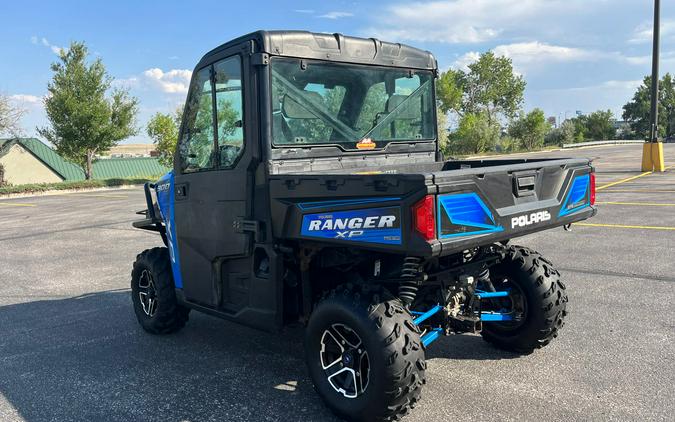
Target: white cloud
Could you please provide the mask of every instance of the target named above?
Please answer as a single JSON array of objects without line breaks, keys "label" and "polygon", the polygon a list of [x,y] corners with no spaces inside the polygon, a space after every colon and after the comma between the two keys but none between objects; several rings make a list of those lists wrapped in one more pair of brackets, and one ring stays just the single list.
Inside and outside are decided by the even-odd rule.
[{"label": "white cloud", "polygon": [[178,93],[182,94],[187,93],[192,72],[192,71],[185,69],[172,69],[165,72],[158,68],[152,68],[143,72],[143,76],[153,84],[160,88],[164,93]]},{"label": "white cloud", "polygon": [[332,11],[325,14],[319,15],[318,17],[320,18],[333,19],[333,20],[342,18],[346,17],[350,17],[354,14],[350,12],[336,11]]},{"label": "white cloud", "polygon": [[508,29],[522,29],[523,22],[540,19],[544,17],[575,13],[580,6],[585,3],[581,0],[453,0],[442,1],[402,3],[390,6],[382,12],[380,22],[369,31],[384,39],[395,39],[425,42],[463,43],[480,43],[494,39]]},{"label": "white cloud", "polygon": [[10,95],[9,98],[14,101],[19,103],[28,105],[41,104],[43,99],[43,97],[35,96],[36,95],[22,94],[13,94],[15,95]]},{"label": "white cloud", "polygon": [[[544,66],[551,63],[576,62],[596,62],[600,61],[615,62],[637,66],[648,64],[651,60],[651,56],[628,56],[618,52],[610,52],[549,44],[537,41],[497,45],[491,50],[498,56],[503,56],[512,59],[514,67],[518,73],[525,73],[531,68]],[[476,61],[480,55],[478,51],[469,51],[455,60],[451,67],[457,69],[467,70],[468,65]],[[662,54],[662,61],[669,61],[670,53]]]},{"label": "white cloud", "polygon": [[[631,37],[627,42],[634,44],[651,43],[653,39],[653,22],[649,21],[650,22],[644,22],[635,28]],[[669,38],[675,34],[675,19],[665,19],[661,21],[661,28],[660,33],[662,39]]]},{"label": "white cloud", "polygon": [[593,59],[595,54],[591,51],[578,48],[553,45],[535,41],[531,42],[516,43],[496,46],[493,50],[496,55],[508,57],[521,64],[544,61],[576,61]]},{"label": "white cloud", "polygon": [[55,54],[59,55],[64,49],[61,47],[52,44],[44,37],[38,38],[40,37],[33,35],[35,36],[31,36],[31,43],[35,45],[41,45],[45,47],[47,47]]},{"label": "white cloud", "polygon": [[126,89],[135,88],[139,86],[139,78],[136,76],[132,76],[128,78],[117,78],[113,80],[112,85],[113,87],[118,88],[124,88]]},{"label": "white cloud", "polygon": [[294,10],[296,13],[309,14],[314,14],[315,12],[314,10],[308,9],[298,9]]},{"label": "white cloud", "polygon": [[[552,62],[565,62],[597,60],[599,53],[589,50],[578,48],[553,45],[536,41],[530,42],[516,43],[499,45],[492,49],[495,55],[511,58],[517,71],[522,73],[529,67],[535,65],[541,65]],[[469,64],[473,63],[480,57],[480,53],[476,51],[470,51],[461,56],[450,66],[457,69],[467,70]]]},{"label": "white cloud", "polygon": [[471,51],[464,54],[457,59],[451,66],[452,68],[461,70],[468,71],[468,65],[472,64],[478,60],[480,56],[480,53],[476,51]]}]

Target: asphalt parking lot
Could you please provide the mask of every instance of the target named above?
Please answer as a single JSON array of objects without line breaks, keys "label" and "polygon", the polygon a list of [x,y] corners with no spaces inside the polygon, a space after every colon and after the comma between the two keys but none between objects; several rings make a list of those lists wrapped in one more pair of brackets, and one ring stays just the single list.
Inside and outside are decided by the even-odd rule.
[{"label": "asphalt parking lot", "polygon": [[[128,288],[131,266],[137,252],[162,243],[158,236],[131,228],[135,211],[144,207],[143,193],[139,188],[0,200],[0,421],[129,421],[333,420],[313,390],[304,365],[300,328],[277,334],[267,334],[193,312],[186,328],[175,335],[159,337],[146,334],[135,321]],[[428,381],[420,404],[406,421],[477,420],[672,420],[675,406],[675,166],[663,175],[640,172],[641,145],[629,145],[554,152],[534,156],[586,156],[595,158],[597,169],[599,215],[569,232],[558,229],[521,238],[516,242],[538,250],[558,266],[568,287],[570,315],[560,337],[548,347],[524,358],[494,349],[475,335],[447,337],[435,342],[428,351]],[[667,167],[675,164],[675,143],[665,145]]]}]

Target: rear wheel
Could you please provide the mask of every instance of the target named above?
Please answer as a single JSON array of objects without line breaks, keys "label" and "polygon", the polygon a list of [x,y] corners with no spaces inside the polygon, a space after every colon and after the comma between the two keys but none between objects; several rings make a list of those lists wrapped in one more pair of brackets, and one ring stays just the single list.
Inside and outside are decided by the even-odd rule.
[{"label": "rear wheel", "polygon": [[167,334],[180,330],[188,320],[189,309],[177,304],[168,248],[158,247],[146,250],[139,254],[133,266],[131,284],[132,301],[135,313],[140,324],[146,331],[155,334]]},{"label": "rear wheel", "polygon": [[564,323],[568,298],[559,273],[549,261],[533,250],[518,246],[512,246],[507,249],[505,260],[490,269],[492,282],[496,290],[509,290],[510,298],[496,301],[496,310],[509,312],[517,317],[515,321],[503,322],[485,322],[481,333],[484,339],[499,348],[524,354],[529,354],[535,349],[548,345],[558,334]]},{"label": "rear wheel", "polygon": [[383,289],[369,289],[367,285],[361,288],[346,286],[332,291],[317,305],[310,318],[305,337],[305,349],[308,368],[316,389],[329,408],[342,418],[354,421],[384,421],[393,420],[408,413],[420,398],[422,386],[425,382],[425,361],[418,328],[412,321],[412,317],[399,300]]}]

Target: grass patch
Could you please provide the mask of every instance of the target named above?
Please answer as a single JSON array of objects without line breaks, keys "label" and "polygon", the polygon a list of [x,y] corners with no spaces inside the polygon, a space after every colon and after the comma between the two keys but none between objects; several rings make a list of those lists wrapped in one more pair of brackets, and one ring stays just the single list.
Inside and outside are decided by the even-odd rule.
[{"label": "grass patch", "polygon": [[121,179],[116,179],[94,180],[76,181],[72,181],[53,183],[29,184],[13,186],[0,186],[0,195],[43,192],[55,190],[87,189],[96,188],[143,184],[150,181],[156,181],[157,178],[137,178]]}]

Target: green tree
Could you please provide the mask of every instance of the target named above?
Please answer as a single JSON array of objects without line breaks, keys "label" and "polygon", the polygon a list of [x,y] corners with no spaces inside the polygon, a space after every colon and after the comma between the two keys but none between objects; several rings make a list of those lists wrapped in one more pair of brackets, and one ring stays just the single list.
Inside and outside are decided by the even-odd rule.
[{"label": "green tree", "polygon": [[439,106],[437,109],[437,132],[439,147],[441,151],[445,154],[448,149],[448,143],[449,139],[447,114],[443,112]]},{"label": "green tree", "polygon": [[581,115],[574,118],[568,120],[574,125],[574,142],[582,142],[586,139],[587,123],[586,125],[587,116]]},{"label": "green tree", "polygon": [[575,133],[576,128],[573,122],[567,120],[562,123],[560,127],[562,144],[567,144],[574,143]]},{"label": "green tree", "polygon": [[544,143],[547,145],[557,145],[561,146],[565,144],[570,144],[575,142],[575,134],[576,128],[574,122],[571,120],[566,120],[557,128],[553,129],[546,135]]},{"label": "green tree", "polygon": [[[440,75],[436,85],[436,92],[439,109],[445,113],[452,112],[460,117],[460,126],[457,131],[451,138],[450,150],[459,153],[473,153],[482,152],[495,146],[501,129],[500,122],[514,117],[521,108],[524,100],[524,91],[526,84],[523,78],[514,73],[511,59],[497,56],[489,51],[480,55],[479,59],[468,66],[468,71],[450,69]],[[488,136],[480,141],[478,136]],[[474,129],[477,133],[468,133]]]},{"label": "green tree", "polygon": [[470,72],[459,72],[457,79],[463,92],[461,109],[466,113],[485,113],[490,122],[495,121],[502,117],[511,118],[515,117],[521,108],[524,100],[524,91],[526,83],[522,77],[514,74],[511,58],[496,56],[493,52],[489,51],[480,55],[479,59],[468,66]]},{"label": "green tree", "polygon": [[451,136],[449,143],[449,152],[460,154],[475,154],[493,150],[498,142],[500,135],[500,127],[498,123],[490,120],[486,112],[480,112],[476,113],[467,113],[461,117],[458,128]]},{"label": "green tree", "polygon": [[158,159],[160,163],[168,167],[173,167],[173,158],[176,147],[181,118],[180,110],[176,110],[173,114],[167,113],[162,113],[158,112],[152,116],[147,124],[146,131],[148,135],[156,146],[156,149],[159,155]]},{"label": "green tree", "polygon": [[522,148],[530,151],[543,146],[545,137],[551,128],[550,124],[546,119],[543,111],[537,108],[526,114],[522,114],[510,124],[508,132],[510,136],[519,140]]},{"label": "green tree", "polygon": [[26,112],[26,110],[13,104],[10,97],[2,94],[0,94],[0,135],[18,136],[21,132],[20,120]]},{"label": "green tree", "polygon": [[129,95],[128,91],[123,89],[110,89],[114,78],[109,76],[100,58],[96,59],[91,64],[87,64],[88,49],[83,42],[72,42],[67,50],[62,50],[59,56],[60,62],[51,64],[51,69],[54,73],[52,81],[48,85],[49,94],[44,102],[50,126],[39,128],[38,132],[54,145],[59,154],[79,165],[84,171],[86,179],[92,179],[92,166],[95,154],[105,152],[122,140],[137,133],[135,122],[139,101]]},{"label": "green tree", "polygon": [[463,93],[462,88],[459,83],[462,76],[463,72],[450,69],[447,71],[442,73],[436,82],[436,95],[439,108],[443,113],[454,112],[462,114],[461,108]]},{"label": "green tree", "polygon": [[613,139],[616,134],[616,130],[614,126],[614,120],[613,113],[609,110],[605,111],[599,110],[589,114],[584,120],[585,130],[585,139],[590,140],[602,140]]},{"label": "green tree", "polygon": [[[635,137],[646,139],[649,135],[649,131],[651,96],[651,76],[646,76],[643,81],[642,85],[638,87],[631,100],[623,106],[623,111],[622,115],[623,119],[630,123],[631,129]],[[658,125],[658,133],[660,137],[669,136],[675,134],[675,82],[671,74],[667,73],[662,79],[659,84]]]}]

